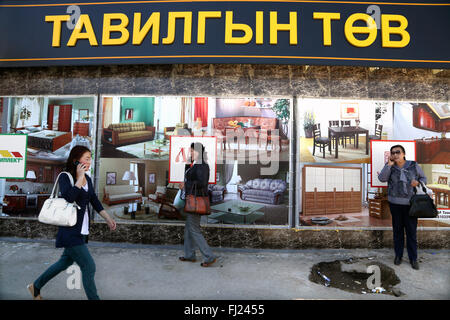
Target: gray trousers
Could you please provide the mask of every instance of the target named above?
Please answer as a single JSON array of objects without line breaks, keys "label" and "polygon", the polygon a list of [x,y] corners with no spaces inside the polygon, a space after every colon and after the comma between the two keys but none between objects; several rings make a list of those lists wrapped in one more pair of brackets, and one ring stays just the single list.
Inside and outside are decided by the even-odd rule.
[{"label": "gray trousers", "polygon": [[187,216],[186,219],[184,235],[184,257],[187,259],[195,259],[196,253],[196,247],[198,247],[204,257],[204,261],[207,263],[212,262],[216,257],[212,252],[202,234],[200,224],[201,215],[196,214],[186,213]]}]

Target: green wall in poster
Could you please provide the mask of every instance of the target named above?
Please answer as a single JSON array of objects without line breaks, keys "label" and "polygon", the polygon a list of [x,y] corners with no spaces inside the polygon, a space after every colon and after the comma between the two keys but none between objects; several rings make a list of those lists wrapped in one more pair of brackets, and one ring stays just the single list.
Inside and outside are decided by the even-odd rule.
[{"label": "green wall in poster", "polygon": [[[121,99],[121,107],[120,122],[145,122],[146,126],[154,126],[154,109],[155,97],[125,97]],[[133,111],[131,120],[125,120],[125,113],[126,109],[132,109]]]}]

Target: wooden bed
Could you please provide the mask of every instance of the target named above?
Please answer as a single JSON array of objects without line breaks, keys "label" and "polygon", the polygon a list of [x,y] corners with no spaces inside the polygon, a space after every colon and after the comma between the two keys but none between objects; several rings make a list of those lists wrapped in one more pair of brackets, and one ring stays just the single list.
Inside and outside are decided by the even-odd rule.
[{"label": "wooden bed", "polygon": [[53,152],[57,150],[67,144],[71,142],[72,138],[72,132],[63,132],[51,130],[41,130],[43,131],[28,133],[28,147],[47,150]]}]

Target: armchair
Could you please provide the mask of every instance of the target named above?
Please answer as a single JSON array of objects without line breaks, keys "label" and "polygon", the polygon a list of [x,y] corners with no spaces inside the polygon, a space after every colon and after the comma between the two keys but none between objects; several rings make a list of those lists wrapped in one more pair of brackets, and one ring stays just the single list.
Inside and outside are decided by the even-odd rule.
[{"label": "armchair", "polygon": [[208,187],[208,191],[211,203],[215,203],[220,202],[224,200],[224,196],[226,192],[226,190],[225,186],[217,185],[209,185]]},{"label": "armchair", "polygon": [[166,191],[166,187],[164,186],[157,186],[156,191],[154,194],[149,194],[148,198],[153,201],[158,202],[160,202],[165,199]]}]

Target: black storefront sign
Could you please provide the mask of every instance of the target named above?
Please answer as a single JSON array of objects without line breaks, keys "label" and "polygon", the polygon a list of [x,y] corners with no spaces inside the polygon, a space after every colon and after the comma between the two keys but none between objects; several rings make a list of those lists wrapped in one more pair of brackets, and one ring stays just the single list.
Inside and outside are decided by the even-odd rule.
[{"label": "black storefront sign", "polygon": [[131,64],[216,63],[313,64],[332,65],[443,68],[450,68],[450,4],[446,1],[421,2],[391,1],[245,1],[93,1],[73,2],[42,0],[38,1],[0,1],[0,67],[69,65]]}]

